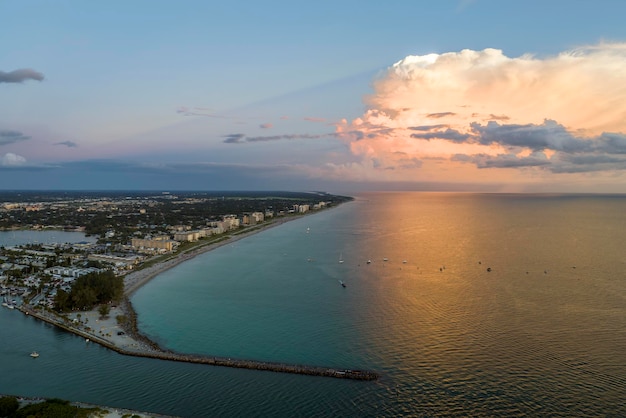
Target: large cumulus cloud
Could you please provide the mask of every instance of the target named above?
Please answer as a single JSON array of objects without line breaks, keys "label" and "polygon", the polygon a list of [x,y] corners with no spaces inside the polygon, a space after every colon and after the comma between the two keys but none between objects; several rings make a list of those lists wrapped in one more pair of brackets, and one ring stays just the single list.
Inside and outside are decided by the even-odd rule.
[{"label": "large cumulus cloud", "polygon": [[472,166],[479,169],[538,170],[545,173],[569,173],[626,170],[626,107],[626,44],[613,43],[584,47],[543,58],[527,55],[511,58],[499,49],[474,50],[406,57],[385,70],[373,83],[373,93],[365,98],[367,109],[361,117],[339,124],[337,130],[355,155],[360,156],[364,163],[375,159],[380,167],[403,169],[407,157],[432,163],[410,166],[411,173],[417,176],[427,168],[450,173],[451,167]]}]

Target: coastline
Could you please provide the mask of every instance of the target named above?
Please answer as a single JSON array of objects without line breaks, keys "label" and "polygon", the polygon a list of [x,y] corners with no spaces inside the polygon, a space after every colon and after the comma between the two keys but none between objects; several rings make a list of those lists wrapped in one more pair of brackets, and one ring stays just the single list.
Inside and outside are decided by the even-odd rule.
[{"label": "coastline", "polygon": [[[145,268],[128,274],[124,278],[124,296],[119,305],[111,307],[108,317],[101,317],[96,309],[89,311],[69,313],[65,318],[49,312],[37,311],[25,304],[18,308],[22,312],[85,338],[86,343],[96,343],[121,354],[165,360],[239,368],[360,380],[377,380],[378,374],[372,371],[290,364],[179,353],[162,348],[139,331],[137,325],[137,316],[130,299],[133,293],[156,276],[176,266],[201,254],[232,243],[293,220],[299,219],[303,216],[291,216],[274,220],[251,229],[232,234],[217,241],[195,246]],[[118,322],[118,317],[123,317],[126,319]]]},{"label": "coastline", "polygon": [[137,290],[142,286],[158,275],[174,267],[199,255],[232,243],[274,227],[302,218],[301,216],[288,216],[258,225],[252,229],[240,231],[239,233],[233,233],[218,241],[196,246],[190,249],[177,254],[166,260],[140,270],[132,272],[124,276],[124,295],[127,299]]},{"label": "coastline", "polygon": [[[161,414],[116,407],[112,407],[80,402],[69,402],[69,405],[83,409],[94,410],[96,411],[89,413],[89,417],[108,418],[127,418],[131,417],[142,418],[176,418],[176,416],[166,415]],[[32,397],[27,397],[8,394],[0,394],[0,397],[13,397],[18,401],[20,408],[29,405],[42,403],[50,400],[50,398]]]}]

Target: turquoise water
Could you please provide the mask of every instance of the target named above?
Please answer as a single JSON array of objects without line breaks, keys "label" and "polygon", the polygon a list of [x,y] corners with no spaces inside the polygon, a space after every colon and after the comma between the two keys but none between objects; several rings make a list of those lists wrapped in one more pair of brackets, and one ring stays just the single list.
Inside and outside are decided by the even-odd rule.
[{"label": "turquoise water", "polygon": [[[252,359],[371,369],[382,373],[379,382],[360,382],[166,362],[121,356],[7,309],[0,310],[0,392],[39,396],[50,396],[182,416],[538,416],[626,416],[626,279],[624,274],[626,263],[626,196],[496,195],[417,193],[361,194],[355,202],[294,221],[198,257],[164,273],[139,290],[133,298],[142,331],[169,348],[179,351]],[[34,348],[42,354],[37,360],[27,356]]]}]

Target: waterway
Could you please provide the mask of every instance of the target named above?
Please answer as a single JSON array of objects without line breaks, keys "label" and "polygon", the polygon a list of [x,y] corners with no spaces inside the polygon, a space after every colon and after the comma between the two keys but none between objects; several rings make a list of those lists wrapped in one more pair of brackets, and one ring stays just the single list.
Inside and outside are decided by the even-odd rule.
[{"label": "waterway", "polygon": [[[373,369],[382,374],[378,381],[366,382],[215,367],[122,356],[10,310],[0,310],[0,392],[37,396],[48,396],[180,416],[567,416],[625,416],[626,412],[626,282],[623,272],[626,265],[626,196],[534,195],[493,195],[430,193],[374,193],[360,195],[354,202],[279,226],[200,256],[157,277],[132,297],[142,331],[165,347],[183,352],[325,366]],[[34,360],[27,355],[36,348],[42,355]]]}]

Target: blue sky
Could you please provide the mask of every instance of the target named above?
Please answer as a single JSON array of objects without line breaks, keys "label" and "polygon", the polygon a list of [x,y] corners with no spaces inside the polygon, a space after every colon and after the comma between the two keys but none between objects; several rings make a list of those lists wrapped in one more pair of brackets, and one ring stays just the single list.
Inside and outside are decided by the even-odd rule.
[{"label": "blue sky", "polygon": [[[323,1],[317,2],[111,1],[107,2],[3,0],[0,7],[0,189],[265,189],[349,191],[372,190],[595,191],[626,192],[626,132],[621,81],[626,81],[625,1]],[[588,103],[607,103],[591,114]]]}]

